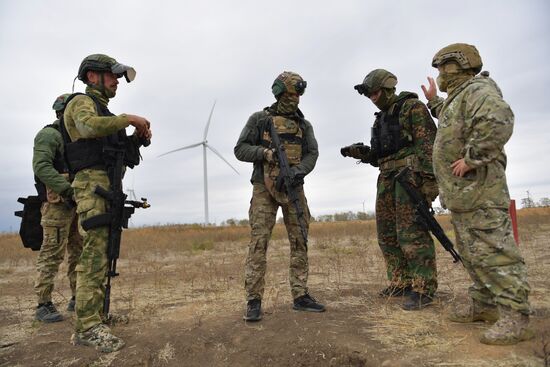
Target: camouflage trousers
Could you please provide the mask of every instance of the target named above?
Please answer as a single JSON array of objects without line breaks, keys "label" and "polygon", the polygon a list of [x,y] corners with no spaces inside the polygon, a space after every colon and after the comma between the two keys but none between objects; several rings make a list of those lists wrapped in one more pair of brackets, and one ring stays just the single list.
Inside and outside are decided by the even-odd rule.
[{"label": "camouflage trousers", "polygon": [[452,216],[457,242],[457,248],[463,260],[464,265],[473,283],[469,289],[469,293],[472,298],[486,304],[507,306],[526,315],[530,313],[530,306],[528,300],[530,289],[527,279],[527,268],[513,237],[510,218],[506,209],[479,209],[474,211],[461,213],[453,212]]},{"label": "camouflage trousers", "polygon": [[[247,300],[262,299],[265,286],[266,260],[267,247],[276,221],[276,213],[281,206],[290,245],[290,257],[289,280],[293,298],[299,297],[307,293],[308,263],[307,248],[302,236],[295,209],[291,203],[281,204],[274,199],[262,183],[253,183],[253,194],[249,211],[249,219],[251,227],[251,239],[245,265],[245,288],[247,295]],[[303,188],[299,188],[298,193],[307,224],[309,228],[310,214]]]},{"label": "camouflage trousers", "polygon": [[[378,178],[377,186],[376,215],[378,242],[386,263],[387,276],[391,286],[398,287],[412,286],[413,291],[425,294],[434,294],[437,288],[437,275],[434,243],[427,229],[416,221],[415,210],[411,201],[404,189],[394,179],[395,174],[385,174],[381,173]],[[407,179],[414,187],[418,188],[420,180],[416,173],[408,174]]]},{"label": "camouflage trousers", "polygon": [[54,280],[58,272],[60,265],[63,261],[66,249],[68,256],[68,267],[67,274],[71,290],[71,295],[75,297],[76,287],[76,274],[75,269],[82,250],[82,240],[77,228],[77,223],[76,208],[70,209],[65,206],[62,202],[54,203],[45,202],[41,208],[41,224],[43,228],[43,242],[37,260],[36,268],[38,272],[38,276],[35,282],[34,288],[38,298],[38,303],[46,303],[51,301],[51,295],[54,288]]},{"label": "camouflage trousers", "polygon": [[76,319],[76,332],[83,332],[102,322],[102,315],[105,292],[105,282],[108,262],[107,255],[108,227],[102,227],[84,231],[81,226],[82,221],[97,215],[105,213],[107,209],[107,201],[93,192],[98,185],[108,190],[110,186],[109,179],[106,172],[101,170],[85,169],[77,173],[72,184],[77,205],[77,211],[79,218],[79,230],[83,238],[83,250],[76,269],[77,274],[76,289],[76,303],[75,307]]}]

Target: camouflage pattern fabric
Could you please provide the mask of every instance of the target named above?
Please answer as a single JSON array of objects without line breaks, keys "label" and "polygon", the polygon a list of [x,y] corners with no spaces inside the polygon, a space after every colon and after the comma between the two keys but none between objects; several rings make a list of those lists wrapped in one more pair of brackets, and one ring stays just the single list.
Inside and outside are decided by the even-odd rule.
[{"label": "camouflage pattern fabric", "polygon": [[[441,202],[447,208],[451,210],[457,241],[458,250],[473,282],[470,292],[472,297],[484,303],[508,307],[527,315],[530,309],[528,301],[529,288],[526,267],[512,236],[510,220],[508,213],[509,195],[505,174],[506,160],[504,146],[512,134],[514,116],[508,104],[503,100],[501,91],[493,80],[483,75],[472,78],[450,92],[447,99],[435,98],[428,104],[434,116],[439,118],[439,126],[433,152],[434,170],[439,185]],[[454,176],[450,167],[452,163],[461,158],[473,169],[463,177]]]},{"label": "camouflage pattern fabric", "polygon": [[[116,116],[99,116],[94,101],[89,96],[83,95],[78,95],[69,102],[64,113],[64,121],[66,129],[71,141],[75,141],[81,138],[94,138],[108,136],[129,125],[127,114],[123,114]],[[86,89],[86,94],[90,94],[97,98],[102,105],[107,106],[109,101],[100,91],[92,87],[88,86]]]},{"label": "camouflage pattern fabric", "polygon": [[102,314],[105,292],[104,285],[108,263],[107,256],[108,226],[84,231],[81,226],[82,221],[97,215],[105,213],[107,209],[107,203],[103,198],[94,193],[95,187],[100,186],[108,191],[110,183],[106,172],[101,170],[85,169],[77,173],[72,184],[77,205],[77,211],[79,218],[79,230],[83,237],[83,248],[79,263],[76,268],[77,276],[76,299],[76,332],[82,332],[102,322]]},{"label": "camouflage pattern fabric", "polygon": [[[308,273],[308,263],[307,250],[301,234],[295,209],[291,204],[279,204],[270,194],[264,185],[260,183],[253,183],[253,193],[249,213],[249,219],[251,226],[251,239],[245,265],[245,288],[247,295],[247,300],[262,299],[265,286],[266,256],[268,244],[276,218],[278,207],[282,208],[284,220],[290,244],[290,260],[289,279],[292,296],[295,299],[308,293],[307,285]],[[305,213],[306,223],[309,228],[310,215],[303,189],[299,187],[298,192],[301,205]]]},{"label": "camouflage pattern fabric", "polygon": [[[479,208],[498,208],[507,209],[509,205],[509,193],[505,177],[506,157],[503,147],[512,135],[514,115],[507,103],[502,98],[502,93],[494,81],[488,77],[478,76],[471,79],[453,90],[446,100],[437,97],[428,103],[434,117],[439,119],[437,135],[434,144],[434,170],[440,190],[440,202],[450,211],[470,211]],[[466,164],[474,169],[462,177],[454,176],[450,167],[452,163],[464,157]]]},{"label": "camouflage pattern fabric", "polygon": [[[416,215],[414,207],[405,191],[394,179],[394,173],[388,175],[382,173],[378,176],[376,207],[376,218],[378,238],[378,242],[386,263],[387,276],[391,283],[391,287],[401,288],[412,285],[413,290],[419,293],[433,295],[437,288],[437,275],[434,244],[431,236],[425,228],[416,222]],[[421,176],[415,173],[410,175],[406,180],[418,188],[422,182]]]},{"label": "camouflage pattern fabric", "polygon": [[527,279],[526,266],[513,237],[510,218],[507,210],[493,208],[491,209],[479,209],[465,213],[452,212],[452,219],[457,240],[457,249],[461,256],[465,267],[473,283],[469,289],[470,296],[481,303],[492,305],[507,306],[527,316],[530,312],[530,306],[527,300],[530,289]]},{"label": "camouflage pattern fabric", "polygon": [[39,274],[34,287],[36,293],[38,298],[38,303],[46,303],[51,301],[51,295],[54,288],[54,279],[58,272],[59,266],[63,260],[66,248],[68,255],[68,268],[67,275],[69,279],[71,291],[71,296],[75,296],[76,292],[76,274],[75,269],[82,250],[82,240],[77,228],[77,223],[76,208],[70,209],[62,202],[52,203],[46,202],[42,205],[41,212],[42,216],[41,223],[44,235],[43,243],[39,253],[36,266]]},{"label": "camouflage pattern fabric", "polygon": [[377,189],[376,212],[378,242],[386,261],[388,278],[392,286],[399,287],[412,286],[414,291],[424,294],[433,294],[437,288],[437,275],[434,243],[427,229],[416,223],[414,209],[406,193],[402,187],[394,182],[394,177],[403,167],[392,167],[391,162],[413,157],[411,169],[414,173],[407,178],[410,183],[425,195],[429,204],[437,194],[433,184],[434,180],[431,160],[433,139],[435,139],[436,127],[425,105],[417,99],[417,95],[409,92],[402,92],[391,101],[390,110],[400,99],[413,96],[404,102],[399,115],[399,123],[402,129],[402,137],[408,139],[412,144],[402,148],[397,152],[378,160],[375,153],[372,149],[367,161],[376,162],[376,166],[390,167],[382,169],[378,178]]},{"label": "camouflage pattern fabric", "polygon": [[[92,229],[86,232],[82,229],[80,223],[89,218],[106,212],[107,206],[106,200],[94,193],[95,187],[99,185],[107,190],[111,187],[106,171],[94,169],[84,169],[77,173],[72,184],[79,217],[79,230],[83,237],[83,251],[76,269],[77,275],[76,304],[76,322],[75,327],[77,332],[82,332],[89,329],[102,322],[102,313],[105,291],[104,285],[107,267],[107,255],[108,227]],[[95,103],[89,96],[80,95],[73,98],[68,104],[64,113],[65,126],[72,141],[82,138],[96,138],[110,135],[129,125],[127,115],[111,116],[98,116]],[[95,96],[102,105],[107,105],[109,99],[96,88],[88,86],[85,92]]]}]

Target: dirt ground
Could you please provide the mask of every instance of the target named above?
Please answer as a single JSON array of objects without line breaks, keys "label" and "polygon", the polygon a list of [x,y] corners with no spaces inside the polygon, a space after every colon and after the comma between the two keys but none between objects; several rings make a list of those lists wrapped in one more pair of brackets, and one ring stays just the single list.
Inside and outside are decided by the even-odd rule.
[{"label": "dirt ground", "polygon": [[[449,255],[438,248],[439,287],[435,304],[421,311],[402,311],[400,298],[382,299],[376,293],[386,285],[383,260],[378,250],[373,222],[316,223],[311,229],[310,252],[310,292],[327,305],[327,312],[318,314],[292,311],[288,280],[288,246],[281,228],[277,228],[269,250],[263,320],[258,323],[246,323],[241,319],[244,311],[243,267],[247,246],[248,227],[207,229],[173,226],[129,230],[125,232],[119,268],[121,275],[113,281],[111,311],[130,316],[130,324],[113,326],[114,333],[126,340],[126,347],[119,352],[104,354],[88,347],[72,346],[69,341],[73,328],[72,315],[64,311],[65,321],[53,324],[42,324],[33,320],[36,300],[33,291],[35,253],[21,247],[15,234],[0,235],[0,366],[333,366],[498,366],[547,366],[550,362],[550,253],[547,246],[550,236],[550,211],[521,223],[521,249],[528,265],[532,290],[530,298],[533,308],[532,324],[537,334],[536,339],[511,347],[488,346],[478,343],[478,335],[488,327],[484,324],[458,324],[447,321],[445,315],[452,303],[466,301],[467,275],[459,264],[453,264]],[[64,264],[57,279],[54,302],[61,311],[65,309],[70,295]]]}]

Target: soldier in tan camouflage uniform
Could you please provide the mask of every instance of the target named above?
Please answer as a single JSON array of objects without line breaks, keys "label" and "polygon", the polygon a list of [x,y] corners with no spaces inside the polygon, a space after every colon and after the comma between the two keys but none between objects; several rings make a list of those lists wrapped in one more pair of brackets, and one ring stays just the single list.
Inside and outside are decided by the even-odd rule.
[{"label": "soldier in tan camouflage uniform", "polygon": [[386,270],[390,285],[380,292],[380,296],[407,296],[402,307],[406,310],[418,310],[432,303],[434,294],[437,288],[437,275],[434,243],[426,227],[417,220],[414,205],[402,186],[396,182],[395,176],[403,170],[408,169],[405,179],[424,197],[429,205],[438,195],[437,186],[433,173],[431,157],[436,128],[428,110],[415,93],[404,91],[396,95],[397,77],[385,69],[375,69],[366,76],[361,84],[354,86],[358,92],[371,100],[380,110],[376,115],[371,136],[371,147],[366,151],[359,151],[354,144],[350,152],[352,156],[381,169],[377,184],[376,211],[376,218],[378,241],[386,262]]},{"label": "soldier in tan camouflage uniform", "polygon": [[309,223],[310,215],[302,185],[304,177],[313,170],[318,157],[318,148],[312,126],[298,107],[300,97],[304,92],[307,84],[298,74],[291,72],[283,72],[274,81],[272,91],[277,100],[273,105],[253,114],[242,131],[234,150],[237,159],[255,164],[251,180],[253,191],[249,214],[251,229],[251,239],[245,267],[245,287],[247,295],[247,309],[244,319],[248,321],[259,321],[261,317],[261,300],[264,292],[267,248],[276,219],[278,208],[282,208],[284,220],[290,244],[290,266],[289,277],[295,310],[321,312],[325,310],[324,306],[315,301],[309,294],[307,286],[308,268],[307,246],[301,233],[296,210],[290,203],[286,194],[277,191],[275,187],[279,169],[278,163],[274,158],[274,152],[268,125],[273,124],[285,149],[294,177],[295,185],[306,219],[306,227]]},{"label": "soldier in tan camouflage uniform", "polygon": [[100,351],[109,352],[121,349],[125,344],[122,340],[112,334],[108,326],[103,323],[102,315],[105,292],[104,284],[107,270],[107,253],[108,227],[101,227],[84,231],[80,224],[87,219],[105,213],[107,209],[107,201],[93,191],[97,185],[109,191],[110,183],[102,153],[104,144],[108,144],[109,137],[120,133],[131,124],[137,130],[133,136],[147,139],[151,137],[150,124],[145,118],[130,114],[113,115],[107,108],[109,100],[115,96],[118,84],[118,78],[125,77],[129,83],[135,76],[135,70],[118,62],[107,55],[95,54],[87,57],[81,63],[77,77],[87,85],[85,95],[76,95],[68,102],[64,115],[64,125],[70,141],[66,146],[68,163],[71,170],[76,172],[72,185],[74,192],[79,218],[79,229],[83,237],[83,251],[77,267],[76,314],[75,333],[72,337],[72,343],[93,346]]},{"label": "soldier in tan camouflage uniform", "polygon": [[41,224],[43,228],[43,241],[37,261],[37,269],[39,274],[34,286],[38,299],[38,305],[34,319],[45,322],[54,322],[63,320],[63,316],[58,312],[52,301],[51,295],[54,288],[54,280],[64,256],[66,249],[68,254],[68,275],[72,296],[66,310],[74,312],[76,288],[76,275],[75,268],[79,257],[82,251],[82,239],[78,232],[76,210],[73,199],[73,190],[68,179],[68,170],[64,157],[64,149],[59,120],[65,107],[65,102],[69,94],[63,94],[56,99],[52,107],[56,111],[57,121],[43,128],[35,137],[33,151],[33,169],[40,192],[45,192],[46,199],[41,208]]},{"label": "soldier in tan camouflage uniform", "polygon": [[440,191],[440,199],[443,206],[451,211],[457,242],[458,250],[473,283],[469,290],[473,302],[467,307],[456,308],[449,318],[455,322],[498,321],[481,336],[481,342],[488,344],[513,344],[533,337],[532,331],[528,328],[530,309],[528,298],[530,288],[528,284],[526,266],[512,235],[511,223],[508,211],[510,199],[505,175],[506,161],[504,146],[512,134],[514,116],[508,104],[503,100],[501,90],[485,71],[477,76],[483,65],[476,47],[459,43],[449,45],[437,52],[433,59],[432,66],[438,69],[437,84],[440,90],[447,93],[447,99],[438,98],[436,84],[432,78],[428,78],[430,88],[422,87],[432,113],[439,121],[433,155],[434,169]]}]

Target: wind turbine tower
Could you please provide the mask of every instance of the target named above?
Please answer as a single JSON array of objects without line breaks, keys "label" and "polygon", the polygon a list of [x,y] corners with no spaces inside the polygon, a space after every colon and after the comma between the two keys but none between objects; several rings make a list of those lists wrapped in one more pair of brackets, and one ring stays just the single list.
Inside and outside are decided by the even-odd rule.
[{"label": "wind turbine tower", "polygon": [[207,163],[207,148],[215,154],[222,160],[232,169],[238,174],[240,173],[214,148],[208,143],[207,138],[208,131],[211,121],[212,115],[216,104],[215,100],[211,109],[204,132],[202,141],[197,143],[182,147],[159,155],[161,157],[175,152],[192,148],[202,145],[203,151],[203,171],[204,193],[204,209],[205,217],[204,224],[206,227],[209,223],[208,194],[208,186]]}]

